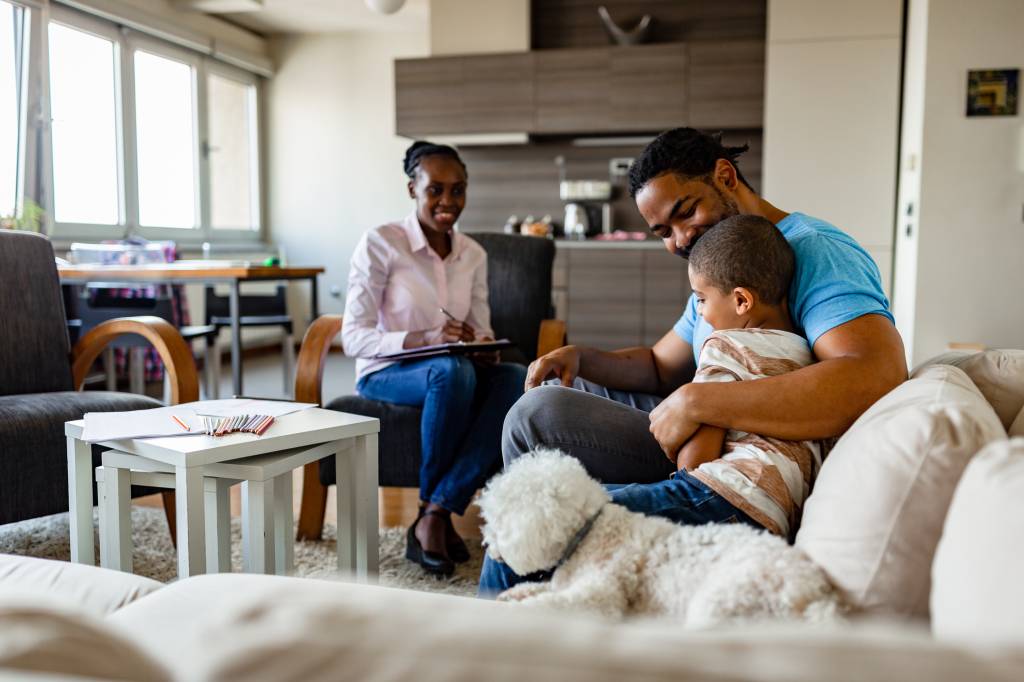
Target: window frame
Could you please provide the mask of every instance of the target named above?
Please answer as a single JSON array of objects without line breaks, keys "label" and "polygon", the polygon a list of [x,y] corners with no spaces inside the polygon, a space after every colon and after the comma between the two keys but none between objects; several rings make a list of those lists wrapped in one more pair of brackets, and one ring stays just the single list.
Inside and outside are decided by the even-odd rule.
[{"label": "window frame", "polygon": [[31,122],[29,103],[38,92],[30,67],[34,62],[33,56],[36,40],[35,33],[38,22],[38,14],[33,5],[17,0],[5,0],[5,4],[20,11],[24,43],[20,52],[20,72],[16,76],[19,86],[16,119],[18,123],[16,142],[14,198],[14,203],[10,206],[0,206],[0,215],[5,215],[12,210],[16,216],[23,212],[25,198],[32,190],[29,179],[30,173],[34,168],[30,131],[34,131]]},{"label": "window frame", "polygon": [[252,215],[255,220],[255,228],[217,228],[212,225],[211,201],[212,185],[210,172],[209,131],[209,97],[206,97],[207,105],[204,109],[205,126],[201,154],[201,163],[205,166],[206,180],[203,206],[205,213],[203,224],[214,234],[228,236],[261,231],[263,226],[262,185],[261,124],[262,115],[261,106],[261,77],[237,67],[207,57],[203,59],[205,71],[203,78],[203,87],[207,88],[210,76],[213,75],[252,87],[250,93],[251,117],[249,135],[249,142],[251,158],[250,197]]},{"label": "window frame", "polygon": [[[44,185],[36,191],[46,212],[45,231],[52,237],[62,240],[120,239],[136,236],[151,240],[173,240],[180,247],[199,247],[205,242],[244,246],[262,243],[265,232],[262,205],[262,99],[263,78],[254,74],[199,53],[66,7],[52,5],[41,10],[32,10],[32,39],[39,39],[33,52],[41,93],[40,101],[44,132],[38,153],[42,158],[32,160],[43,168],[41,175]],[[49,26],[52,21],[114,42],[115,48],[115,106],[120,218],[117,225],[59,223],[53,220],[54,192],[49,71]],[[193,156],[195,167],[196,226],[192,228],[142,226],[139,219],[138,164],[134,57],[136,50],[187,64],[192,69],[193,125]],[[247,229],[213,228],[210,222],[210,171],[207,150],[209,143],[207,82],[210,73],[253,86],[253,176],[252,180],[255,227]]]}]

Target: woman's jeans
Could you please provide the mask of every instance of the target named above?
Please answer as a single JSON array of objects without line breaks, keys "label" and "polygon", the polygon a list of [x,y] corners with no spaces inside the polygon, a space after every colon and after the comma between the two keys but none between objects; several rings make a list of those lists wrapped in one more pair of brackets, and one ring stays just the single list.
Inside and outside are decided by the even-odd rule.
[{"label": "woman's jeans", "polygon": [[506,413],[523,393],[527,368],[513,363],[501,363],[491,366],[475,363],[465,357],[442,356],[426,359],[405,361],[374,372],[361,378],[357,385],[358,394],[369,399],[422,408],[421,429],[422,462],[420,472],[420,498],[458,514],[463,514],[474,494],[501,466],[501,442],[502,426]]},{"label": "woman's jeans", "polygon": [[[708,523],[745,523],[759,529],[763,527],[696,478],[685,472],[676,472],[666,480],[654,483],[619,485],[606,485],[613,502],[633,511],[647,515],[661,517],[682,525],[700,525]],[[485,557],[480,577],[479,594],[483,597],[492,597],[521,582],[547,580],[551,573],[537,573],[526,576],[518,576],[505,564]]]}]

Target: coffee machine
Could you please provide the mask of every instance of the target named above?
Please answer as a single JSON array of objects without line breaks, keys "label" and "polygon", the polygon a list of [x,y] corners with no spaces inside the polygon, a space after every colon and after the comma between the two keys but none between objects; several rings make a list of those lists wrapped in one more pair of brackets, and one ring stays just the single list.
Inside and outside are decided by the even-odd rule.
[{"label": "coffee machine", "polygon": [[560,184],[560,198],[566,202],[563,226],[565,237],[572,239],[584,239],[598,234],[611,232],[611,186],[610,182],[601,180],[562,180]]}]

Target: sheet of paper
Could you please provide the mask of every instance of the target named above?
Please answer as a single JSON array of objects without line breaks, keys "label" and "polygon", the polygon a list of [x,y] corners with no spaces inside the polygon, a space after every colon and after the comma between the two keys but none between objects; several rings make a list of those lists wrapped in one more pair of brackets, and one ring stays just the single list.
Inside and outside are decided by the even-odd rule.
[{"label": "sheet of paper", "polygon": [[243,398],[227,399],[199,401],[187,404],[196,414],[206,416],[231,417],[241,415],[261,415],[272,416],[276,418],[289,414],[317,406],[317,404]]},{"label": "sheet of paper", "polygon": [[[158,437],[199,434],[204,433],[201,421],[192,407],[174,406],[124,412],[92,412],[84,414],[84,426],[81,440],[92,443],[133,438]],[[184,428],[176,419],[189,428]]]}]

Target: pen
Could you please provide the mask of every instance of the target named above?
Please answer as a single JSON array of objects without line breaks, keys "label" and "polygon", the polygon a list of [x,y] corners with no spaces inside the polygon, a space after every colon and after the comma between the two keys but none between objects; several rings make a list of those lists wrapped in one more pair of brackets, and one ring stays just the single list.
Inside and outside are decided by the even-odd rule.
[{"label": "pen", "polygon": [[458,322],[460,321],[456,318],[448,311],[443,307],[440,307],[439,310],[452,321],[454,322]]}]

